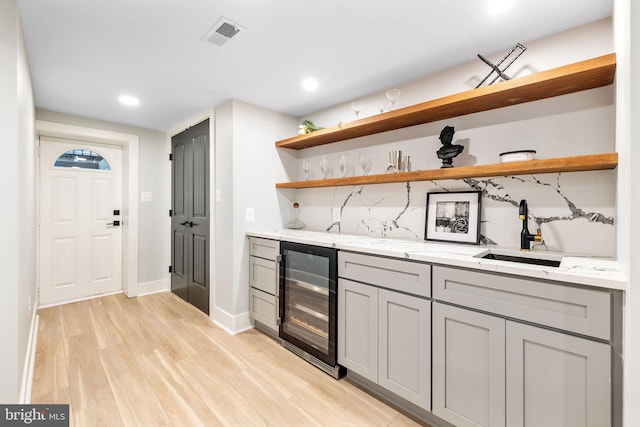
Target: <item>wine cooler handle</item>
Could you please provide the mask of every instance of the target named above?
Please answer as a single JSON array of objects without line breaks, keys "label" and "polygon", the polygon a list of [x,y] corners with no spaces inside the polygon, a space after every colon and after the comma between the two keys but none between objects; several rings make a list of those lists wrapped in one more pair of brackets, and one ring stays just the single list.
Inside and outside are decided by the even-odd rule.
[{"label": "wine cooler handle", "polygon": [[280,297],[280,274],[281,264],[284,256],[280,254],[276,256],[275,281],[276,285],[275,290],[275,317],[276,315],[275,321],[277,326],[281,325],[281,320]]}]

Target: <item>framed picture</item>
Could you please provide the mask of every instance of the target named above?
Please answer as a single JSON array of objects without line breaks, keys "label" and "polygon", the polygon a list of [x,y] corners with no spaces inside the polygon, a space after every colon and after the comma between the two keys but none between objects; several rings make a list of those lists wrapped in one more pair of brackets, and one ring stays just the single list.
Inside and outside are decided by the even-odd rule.
[{"label": "framed picture", "polygon": [[425,230],[425,240],[472,244],[480,244],[480,217],[481,191],[461,191],[459,192],[433,192],[427,193],[426,223]]}]

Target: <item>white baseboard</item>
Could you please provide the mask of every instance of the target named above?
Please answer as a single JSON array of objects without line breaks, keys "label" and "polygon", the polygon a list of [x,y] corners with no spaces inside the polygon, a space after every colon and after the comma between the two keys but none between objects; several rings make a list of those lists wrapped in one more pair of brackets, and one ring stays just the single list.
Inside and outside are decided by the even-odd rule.
[{"label": "white baseboard", "polygon": [[231,335],[237,334],[253,328],[250,322],[249,312],[242,313],[238,315],[232,315],[219,308],[214,306],[212,314],[212,322],[224,330]]},{"label": "white baseboard", "polygon": [[147,295],[161,292],[170,291],[170,285],[168,279],[161,279],[161,280],[139,283],[138,286],[138,291],[137,296]]},{"label": "white baseboard", "polygon": [[32,317],[30,330],[22,377],[19,399],[19,404],[31,404],[31,395],[36,352],[38,331],[39,317],[37,314],[37,308],[34,308]]}]

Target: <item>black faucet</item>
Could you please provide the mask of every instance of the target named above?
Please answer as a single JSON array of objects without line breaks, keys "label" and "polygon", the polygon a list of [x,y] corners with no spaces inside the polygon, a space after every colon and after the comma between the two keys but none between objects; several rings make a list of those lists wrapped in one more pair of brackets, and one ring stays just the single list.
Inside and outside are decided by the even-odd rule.
[{"label": "black faucet", "polygon": [[537,242],[541,242],[542,240],[541,232],[540,228],[537,229],[537,233],[535,235],[530,233],[528,229],[528,208],[526,200],[520,200],[519,211],[519,219],[523,221],[523,224],[521,232],[521,251],[530,251],[530,242],[534,241]]}]

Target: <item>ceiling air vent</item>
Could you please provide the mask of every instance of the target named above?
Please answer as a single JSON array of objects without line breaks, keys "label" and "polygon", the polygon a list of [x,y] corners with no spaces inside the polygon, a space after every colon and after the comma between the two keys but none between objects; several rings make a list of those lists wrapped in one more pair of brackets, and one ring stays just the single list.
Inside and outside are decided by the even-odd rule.
[{"label": "ceiling air vent", "polygon": [[201,39],[202,40],[218,46],[222,46],[241,31],[245,29],[245,28],[224,17],[222,17],[213,25]]}]

